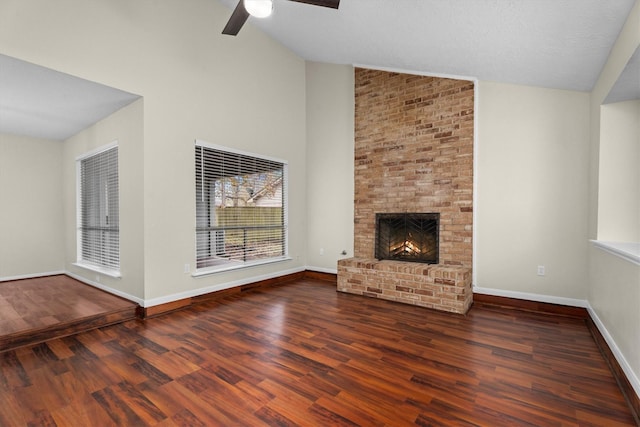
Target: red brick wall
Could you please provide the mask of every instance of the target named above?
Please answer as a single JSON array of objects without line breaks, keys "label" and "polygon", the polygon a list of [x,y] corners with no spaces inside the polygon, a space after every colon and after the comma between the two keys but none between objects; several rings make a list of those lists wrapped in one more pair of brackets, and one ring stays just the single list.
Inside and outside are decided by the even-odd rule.
[{"label": "red brick wall", "polygon": [[354,257],[359,258],[374,258],[375,214],[395,212],[440,212],[440,264],[472,267],[473,153],[474,104],[474,83],[469,81],[420,76],[365,69],[355,69],[355,192]]}]

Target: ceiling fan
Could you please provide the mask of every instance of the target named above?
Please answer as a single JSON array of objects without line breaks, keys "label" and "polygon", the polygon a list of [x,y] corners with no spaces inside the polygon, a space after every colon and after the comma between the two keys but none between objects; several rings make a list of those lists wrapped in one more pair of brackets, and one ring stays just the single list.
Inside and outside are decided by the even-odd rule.
[{"label": "ceiling fan", "polygon": [[[273,7],[272,0],[239,0],[238,4],[234,10],[222,33],[228,35],[236,36],[250,15],[255,17],[262,18],[266,17],[270,15]],[[340,0],[288,0],[290,1],[331,8],[338,9]]]}]

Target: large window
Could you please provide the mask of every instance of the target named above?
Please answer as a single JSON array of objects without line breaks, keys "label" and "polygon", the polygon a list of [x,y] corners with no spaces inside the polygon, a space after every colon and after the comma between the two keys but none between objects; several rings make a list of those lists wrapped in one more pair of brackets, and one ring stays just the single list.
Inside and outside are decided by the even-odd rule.
[{"label": "large window", "polygon": [[119,250],[119,190],[118,167],[118,146],[114,143],[97,151],[84,156],[77,159],[78,177],[78,264],[117,275],[120,267]]},{"label": "large window", "polygon": [[287,211],[286,207],[287,165],[282,161],[231,150],[197,141],[195,146],[196,238],[196,269],[202,272],[224,270],[282,259],[287,256]]}]

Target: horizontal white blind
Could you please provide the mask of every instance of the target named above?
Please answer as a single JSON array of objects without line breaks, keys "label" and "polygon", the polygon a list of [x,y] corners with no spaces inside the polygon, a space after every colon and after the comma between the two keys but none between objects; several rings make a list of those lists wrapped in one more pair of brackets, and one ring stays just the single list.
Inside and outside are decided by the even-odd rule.
[{"label": "horizontal white blind", "polygon": [[119,249],[119,189],[118,166],[118,147],[117,146],[80,160],[80,189],[79,226],[80,240],[79,257],[81,262],[99,267],[116,270],[120,268]]},{"label": "horizontal white blind", "polygon": [[195,150],[196,182],[196,258],[198,269],[232,265],[285,256],[286,252],[286,212],[285,193],[286,165],[277,161],[246,154],[242,154],[204,146],[196,145]]}]

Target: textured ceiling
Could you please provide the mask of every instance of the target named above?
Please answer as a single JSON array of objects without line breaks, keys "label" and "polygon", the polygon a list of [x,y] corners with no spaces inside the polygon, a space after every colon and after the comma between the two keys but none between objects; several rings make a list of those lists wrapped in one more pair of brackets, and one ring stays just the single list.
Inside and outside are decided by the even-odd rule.
[{"label": "textured ceiling", "polygon": [[[584,91],[591,91],[635,0],[342,0],[338,11],[284,0],[274,0],[274,13],[267,19],[249,18],[249,25],[255,25],[305,59],[320,62],[363,65],[432,74],[472,77],[484,80]],[[238,0],[218,0],[232,10]]]}]

